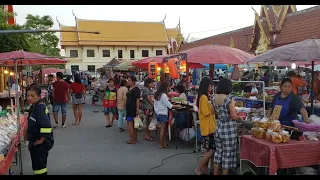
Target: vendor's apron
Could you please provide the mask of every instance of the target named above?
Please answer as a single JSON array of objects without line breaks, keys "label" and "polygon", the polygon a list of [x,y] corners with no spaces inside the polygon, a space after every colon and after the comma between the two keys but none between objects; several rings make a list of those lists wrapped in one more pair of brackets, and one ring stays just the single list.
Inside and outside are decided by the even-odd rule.
[{"label": "vendor's apron", "polygon": [[274,106],[279,105],[277,106],[282,106],[281,112],[280,115],[279,120],[282,125],[290,126],[294,126],[293,122],[292,121],[293,119],[294,121],[295,117],[291,115],[289,107],[290,102],[291,98],[291,96],[290,94],[288,98],[281,100],[280,98],[280,94],[276,99]]}]

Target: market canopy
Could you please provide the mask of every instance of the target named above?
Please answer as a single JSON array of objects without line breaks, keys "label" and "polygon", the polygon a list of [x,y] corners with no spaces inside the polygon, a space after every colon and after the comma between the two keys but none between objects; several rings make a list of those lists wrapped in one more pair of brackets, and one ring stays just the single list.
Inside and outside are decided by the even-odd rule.
[{"label": "market canopy", "polygon": [[[155,61],[158,65],[159,66],[161,67],[162,66],[163,58],[169,57],[171,55],[159,55],[161,56],[149,57],[133,62],[132,65],[142,69],[147,69],[150,62]],[[192,69],[195,68],[204,68],[206,67],[199,63],[191,63],[187,61],[188,67]]]},{"label": "market canopy", "polygon": [[42,54],[35,53],[23,51],[24,50],[19,50],[21,51],[14,51],[2,53],[0,53],[0,62],[1,62],[6,65],[14,65],[15,61],[17,61],[17,64],[20,65],[39,65],[58,64],[65,64],[66,62],[67,61],[57,57],[52,57]]},{"label": "market canopy", "polygon": [[133,66],[132,67],[132,63],[135,61],[127,60],[129,61],[125,61],[115,66],[114,65],[114,70],[118,70],[127,71],[131,69],[135,69],[137,67]]},{"label": "market canopy", "polygon": [[44,69],[38,70],[33,72],[33,75],[37,75],[41,72],[39,71],[42,71],[42,75],[48,74],[52,74],[55,73],[60,72],[64,73],[66,71],[64,69],[52,68],[46,68]]},{"label": "market canopy", "polygon": [[294,43],[279,47],[275,49],[270,50],[254,58],[253,58],[248,61],[249,63],[262,62],[287,62],[306,61],[319,61],[320,59],[320,40],[318,39],[306,39],[306,40]]},{"label": "market canopy", "polygon": [[216,45],[204,45],[206,46],[201,46],[189,49],[185,51],[179,52],[180,53],[186,53],[187,55],[187,62],[190,63],[213,64],[241,64],[245,63],[249,59],[255,57],[255,56],[239,49],[234,48],[226,46]]}]

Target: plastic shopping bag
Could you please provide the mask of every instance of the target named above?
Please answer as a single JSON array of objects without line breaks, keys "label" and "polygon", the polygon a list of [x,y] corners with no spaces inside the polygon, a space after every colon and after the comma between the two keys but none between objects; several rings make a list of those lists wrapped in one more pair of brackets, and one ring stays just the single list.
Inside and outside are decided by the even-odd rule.
[{"label": "plastic shopping bag", "polygon": [[139,117],[135,117],[134,120],[134,128],[137,129],[139,128],[141,119]]},{"label": "plastic shopping bag", "polygon": [[149,130],[156,130],[157,129],[157,125],[158,123],[156,119],[155,118],[151,120],[153,121],[150,122],[148,129],[149,127]]},{"label": "plastic shopping bag", "polygon": [[251,94],[258,94],[258,89],[256,87],[252,87]]}]

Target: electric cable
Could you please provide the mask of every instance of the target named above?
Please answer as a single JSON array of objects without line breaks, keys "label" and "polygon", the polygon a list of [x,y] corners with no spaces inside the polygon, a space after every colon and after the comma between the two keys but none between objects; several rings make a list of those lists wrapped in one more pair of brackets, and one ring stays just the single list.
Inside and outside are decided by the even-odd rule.
[{"label": "electric cable", "polygon": [[149,169],[146,175],[149,175],[150,171],[161,167],[164,166],[164,161],[179,155],[188,154],[194,154],[195,153],[193,150],[192,152],[180,153],[175,154],[167,157],[161,160],[161,165],[156,166]]}]

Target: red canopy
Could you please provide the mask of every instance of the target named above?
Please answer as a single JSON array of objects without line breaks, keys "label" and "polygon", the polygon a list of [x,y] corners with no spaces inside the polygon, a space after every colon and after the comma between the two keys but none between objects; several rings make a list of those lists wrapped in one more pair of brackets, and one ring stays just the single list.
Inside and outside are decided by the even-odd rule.
[{"label": "red canopy", "polygon": [[[42,75],[55,73],[60,72],[64,72],[65,70],[64,69],[52,68],[44,68],[46,69],[42,69]],[[40,70],[36,71],[33,72],[34,75],[38,75],[40,72]]]},{"label": "red canopy", "polygon": [[227,46],[213,45],[207,45],[203,46],[197,47],[184,51],[178,53],[186,53],[187,55],[187,62],[191,63],[212,64],[242,64],[244,63],[251,58],[254,58],[255,56],[239,49],[233,48]]},{"label": "red canopy", "polygon": [[[148,67],[149,62],[154,61],[158,63],[158,67],[159,66],[161,67],[163,60],[163,58],[170,56],[168,55],[162,55],[160,56],[150,57],[139,60],[132,63],[132,65],[142,69],[147,69]],[[188,60],[187,63],[189,67],[189,68],[193,69],[194,68],[204,68],[206,67],[199,63],[190,63]]]},{"label": "red canopy", "polygon": [[14,61],[17,60],[17,64],[20,65],[32,65],[51,64],[62,64],[66,63],[66,60],[60,59],[62,58],[50,57],[46,55],[35,53],[23,51],[22,50],[20,51],[14,51],[10,52],[0,53],[0,62],[3,62],[3,64],[8,65],[14,65]]}]

